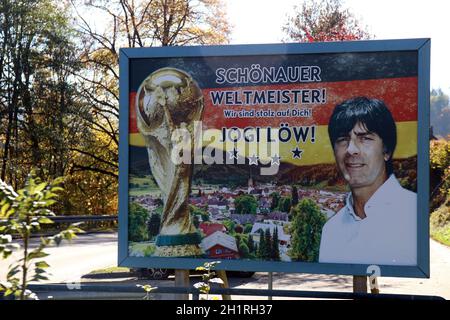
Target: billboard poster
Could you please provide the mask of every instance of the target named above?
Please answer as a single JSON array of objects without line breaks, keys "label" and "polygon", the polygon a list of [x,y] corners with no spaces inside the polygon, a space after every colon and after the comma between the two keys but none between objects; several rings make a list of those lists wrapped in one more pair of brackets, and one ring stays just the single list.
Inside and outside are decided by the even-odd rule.
[{"label": "billboard poster", "polygon": [[429,39],[350,42],[337,43],[131,49],[121,50],[121,87],[120,236],[119,261],[122,265],[192,269],[206,261],[220,260],[222,268],[233,270],[365,274],[368,266],[379,266],[384,275],[428,277],[427,216],[427,154],[427,109]]}]

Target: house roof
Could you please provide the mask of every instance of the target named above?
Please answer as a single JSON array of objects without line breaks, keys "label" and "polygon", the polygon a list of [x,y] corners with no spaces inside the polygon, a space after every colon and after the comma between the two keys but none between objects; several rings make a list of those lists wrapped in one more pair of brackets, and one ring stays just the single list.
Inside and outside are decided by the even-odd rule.
[{"label": "house roof", "polygon": [[227,201],[215,199],[209,199],[208,201],[208,205],[227,206],[225,205],[227,205]]},{"label": "house roof", "polygon": [[201,223],[199,226],[199,227],[207,237],[217,231],[224,231],[226,230],[224,225],[223,224],[215,223]]},{"label": "house roof", "polygon": [[190,202],[191,204],[195,204],[202,203],[203,201],[203,199],[199,198],[190,198]]},{"label": "house roof", "polygon": [[233,251],[238,252],[238,250],[235,239],[234,237],[226,234],[220,231],[217,231],[212,234],[204,238],[201,243],[200,246],[204,251],[208,250],[216,245],[220,245]]},{"label": "house roof", "polygon": [[277,211],[273,211],[267,215],[268,219],[275,220],[288,221],[288,213]]},{"label": "house roof", "polygon": [[221,211],[217,208],[215,207],[210,207],[212,206],[208,207],[208,212],[213,214],[217,214]]}]

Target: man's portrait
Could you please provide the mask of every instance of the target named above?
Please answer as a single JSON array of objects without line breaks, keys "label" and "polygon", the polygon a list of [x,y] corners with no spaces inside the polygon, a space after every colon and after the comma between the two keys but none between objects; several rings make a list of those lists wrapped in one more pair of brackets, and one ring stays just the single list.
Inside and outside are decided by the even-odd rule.
[{"label": "man's portrait", "polygon": [[389,109],[383,101],[364,97],[357,97],[344,101],[336,106],[329,121],[328,132],[338,170],[347,183],[350,190],[346,198],[345,206],[326,222],[322,231],[319,258],[320,263],[342,263],[396,265],[417,265],[417,195],[401,186],[393,170],[393,156],[397,142],[397,131],[395,122]]}]

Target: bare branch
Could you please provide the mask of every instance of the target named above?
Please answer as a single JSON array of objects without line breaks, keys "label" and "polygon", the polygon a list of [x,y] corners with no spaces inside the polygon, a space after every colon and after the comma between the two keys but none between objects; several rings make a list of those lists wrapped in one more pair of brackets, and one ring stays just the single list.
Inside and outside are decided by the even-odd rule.
[{"label": "bare branch", "polygon": [[79,148],[70,148],[71,151],[74,151],[90,157],[94,159],[99,162],[106,164],[110,166],[118,169],[118,165],[119,164],[108,161],[97,156],[86,151],[78,149]]},{"label": "bare branch", "polygon": [[[74,164],[73,167],[74,170],[72,171],[90,171],[100,173],[113,177],[117,179],[118,177],[119,176],[115,173],[113,173],[103,169],[92,167],[94,166],[87,166],[76,164]],[[79,169],[80,170],[75,170],[75,169]]]}]

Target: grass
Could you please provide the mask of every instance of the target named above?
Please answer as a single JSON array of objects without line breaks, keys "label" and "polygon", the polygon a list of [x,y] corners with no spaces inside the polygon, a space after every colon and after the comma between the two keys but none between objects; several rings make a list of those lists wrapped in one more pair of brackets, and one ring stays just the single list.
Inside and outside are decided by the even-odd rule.
[{"label": "grass", "polygon": [[130,188],[129,193],[130,196],[139,197],[139,196],[150,195],[156,198],[160,197],[161,192],[159,189],[141,188]]},{"label": "grass", "polygon": [[156,213],[160,215],[162,215],[163,210],[163,206],[159,206],[151,213]]},{"label": "grass", "polygon": [[129,196],[136,196],[151,195],[155,197],[159,197],[161,193],[160,189],[155,183],[150,175],[143,176],[139,176],[131,175],[129,177],[129,184],[134,186],[129,188]]},{"label": "grass", "polygon": [[450,246],[450,226],[446,226],[448,227],[440,228],[434,228],[432,227],[430,231],[431,235],[432,238],[437,241],[448,246]]},{"label": "grass", "polygon": [[340,185],[329,186],[327,181],[320,181],[320,182],[310,185],[295,184],[295,185],[298,189],[311,190],[319,190],[331,192],[349,192],[349,188],[346,184]]},{"label": "grass", "polygon": [[152,176],[148,175],[142,176],[130,175],[129,178],[129,183],[137,184],[140,185],[144,185],[146,182],[149,187],[158,188],[153,179]]},{"label": "grass", "polygon": [[136,256],[137,255],[143,256],[147,257],[152,255],[154,252],[156,247],[154,242],[141,242],[143,243],[135,242],[130,242],[129,247],[130,255]]},{"label": "grass", "polygon": [[88,273],[91,274],[106,274],[119,273],[130,272],[130,268],[124,267],[109,267],[107,268],[94,270]]}]

